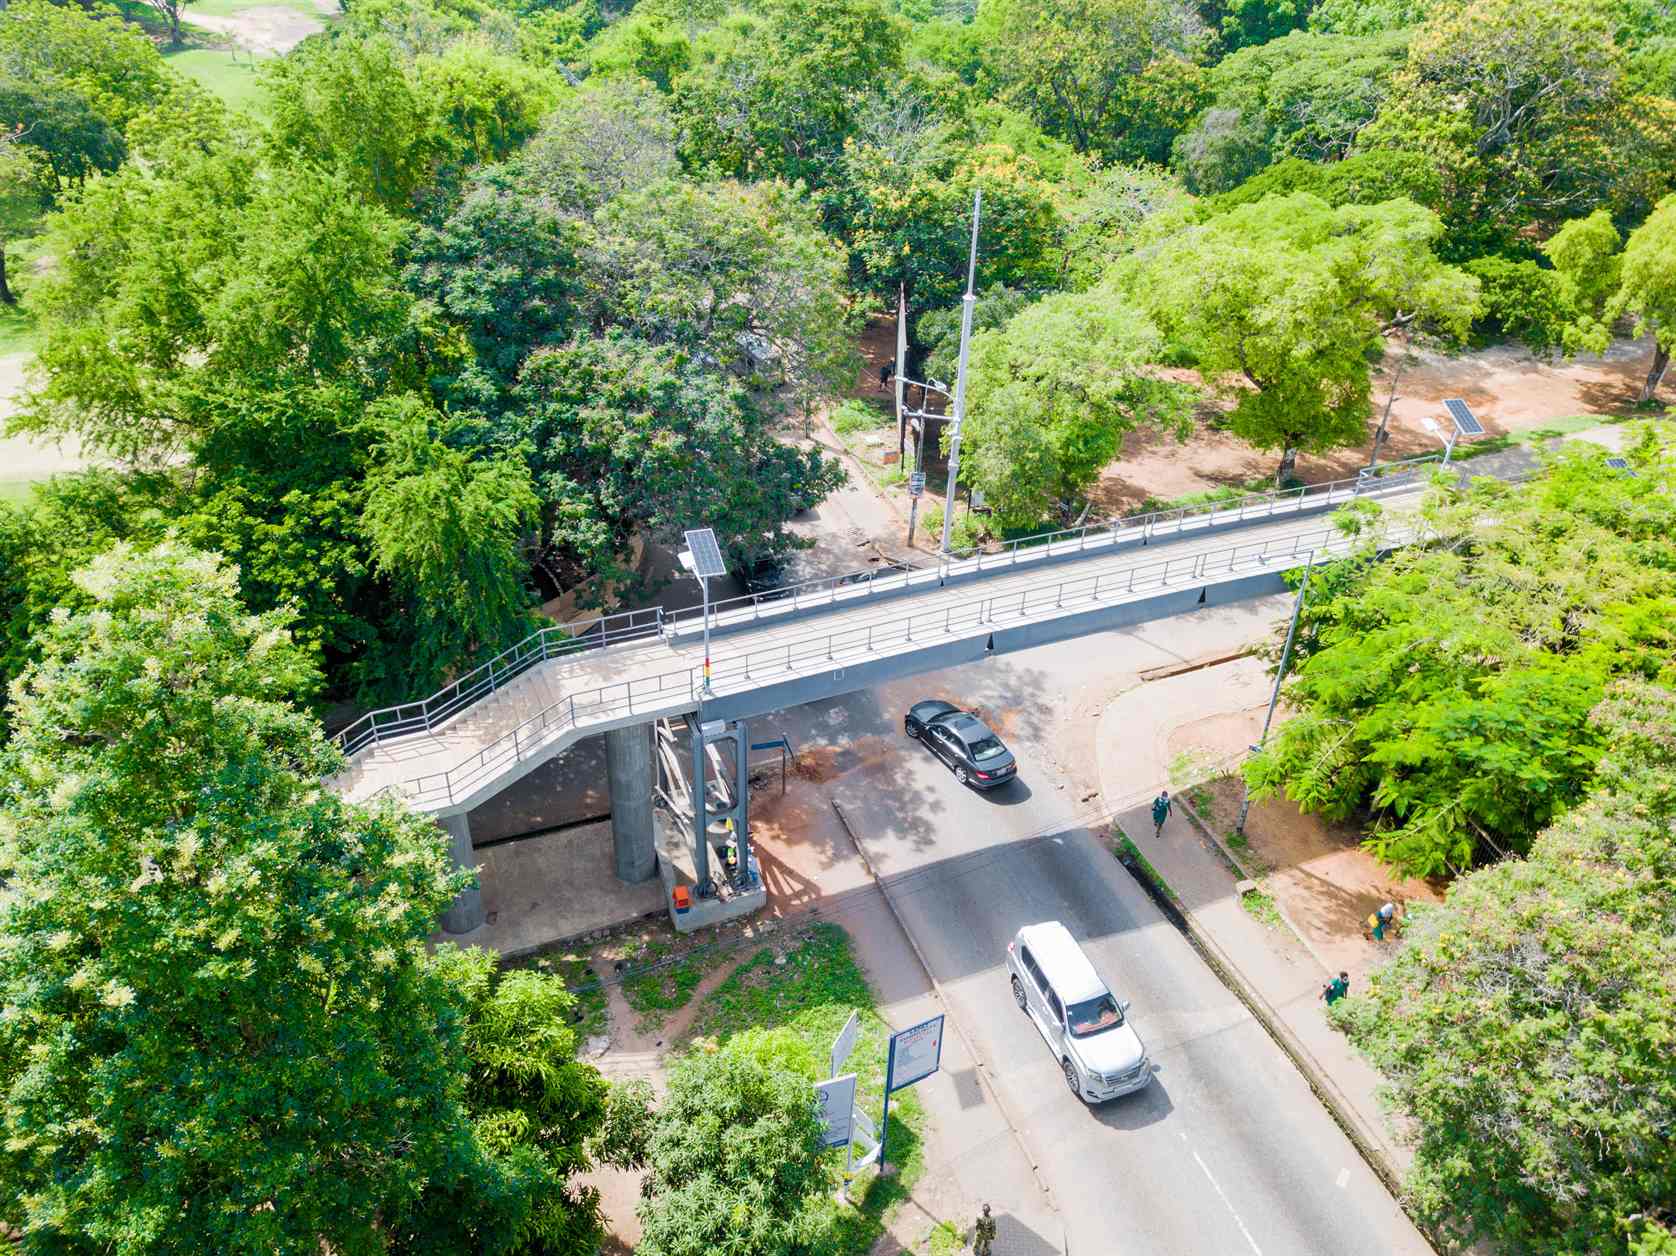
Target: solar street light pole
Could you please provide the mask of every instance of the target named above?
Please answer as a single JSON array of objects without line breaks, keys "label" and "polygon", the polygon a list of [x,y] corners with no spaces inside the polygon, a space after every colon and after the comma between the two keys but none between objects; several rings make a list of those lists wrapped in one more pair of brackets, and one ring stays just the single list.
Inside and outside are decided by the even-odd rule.
[{"label": "solar street light pole", "polygon": [[975,302],[975,268],[981,208],[981,188],[975,192],[969,258],[968,287],[963,299],[961,336],[950,433],[950,448],[944,513],[939,553],[944,556],[949,555],[951,528],[958,481],[959,451],[964,415],[969,349]]},{"label": "solar street light pole", "polygon": [[[1278,702],[1284,677],[1286,673],[1307,591],[1313,564],[1314,550],[1308,553],[1303,576],[1296,599],[1263,726],[1259,742],[1250,748],[1254,752],[1260,752],[1264,746]],[[1249,784],[1245,784],[1235,831],[1243,835],[1251,803]]]},{"label": "solar street light pole", "polygon": [[710,629],[708,589],[708,579],[701,576],[700,581],[702,593],[703,609],[702,615],[703,623],[703,675],[702,694],[707,697],[713,696],[711,681]]}]

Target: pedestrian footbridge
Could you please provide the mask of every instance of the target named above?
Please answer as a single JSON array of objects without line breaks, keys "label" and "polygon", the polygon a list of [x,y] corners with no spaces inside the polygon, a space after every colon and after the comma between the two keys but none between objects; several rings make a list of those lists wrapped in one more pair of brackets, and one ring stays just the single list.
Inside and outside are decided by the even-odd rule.
[{"label": "pedestrian footbridge", "polygon": [[583,737],[696,712],[700,721],[736,721],[955,664],[1278,591],[1286,569],[1345,552],[1355,543],[1334,528],[1327,512],[1352,500],[1372,498],[1385,504],[1394,544],[1406,539],[1406,520],[1420,503],[1425,467],[1404,467],[1383,478],[1347,481],[1145,516],[1034,538],[919,569],[820,580],[712,606],[712,690],[703,689],[702,612],[634,612],[543,630],[428,698],[369,713],[337,735],[348,762],[332,785],[352,801],[393,794],[444,822],[467,812]]}]

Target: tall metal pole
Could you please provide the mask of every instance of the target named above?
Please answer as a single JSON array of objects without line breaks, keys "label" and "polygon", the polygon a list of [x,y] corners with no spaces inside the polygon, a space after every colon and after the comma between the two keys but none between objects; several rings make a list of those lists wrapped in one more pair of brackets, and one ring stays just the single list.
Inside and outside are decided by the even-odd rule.
[{"label": "tall metal pole", "polygon": [[710,633],[708,593],[708,579],[700,578],[703,597],[703,687],[702,691],[705,696],[714,696],[711,684]]},{"label": "tall metal pole", "polygon": [[[1313,550],[1308,553],[1303,577],[1295,602],[1261,735],[1259,741],[1253,750],[1261,750],[1266,740],[1279,699],[1282,683],[1285,676],[1309,582],[1313,564]],[[1243,834],[1251,803],[1249,785],[1245,785],[1241,806],[1235,828],[1237,832]]]},{"label": "tall metal pole", "polygon": [[975,269],[981,209],[981,188],[975,191],[969,259],[968,286],[963,301],[961,334],[951,429],[948,474],[940,548],[940,554],[947,556],[950,550],[950,535],[958,482],[959,450],[964,413],[969,349],[975,302]]}]

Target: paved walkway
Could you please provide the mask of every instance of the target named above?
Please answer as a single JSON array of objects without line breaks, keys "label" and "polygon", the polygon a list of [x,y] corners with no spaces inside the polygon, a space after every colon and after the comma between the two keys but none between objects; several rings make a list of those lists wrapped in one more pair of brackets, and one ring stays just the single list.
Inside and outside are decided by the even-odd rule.
[{"label": "paved walkway", "polygon": [[[916,571],[830,591],[819,610],[785,600],[723,612],[712,651],[715,692],[724,697],[862,662],[915,656],[929,644],[981,638],[999,629],[1030,625],[1286,569],[1305,551],[1339,551],[1350,545],[1320,512],[1154,537],[1144,548],[1100,535],[1083,552],[1076,543],[1024,551],[1012,562],[982,559],[948,565],[943,571]],[[697,709],[703,648],[696,632],[683,631],[570,654],[538,664],[432,730],[376,742],[357,753],[334,787],[357,801],[394,788],[422,811],[464,812],[584,734]],[[1399,519],[1419,503],[1419,491],[1386,495],[1386,508]]]},{"label": "paved walkway", "polygon": [[[1178,898],[1197,930],[1215,947],[1240,980],[1305,1053],[1305,1071],[1340,1111],[1341,1121],[1348,1115],[1365,1147],[1371,1146],[1394,1177],[1406,1169],[1410,1156],[1389,1127],[1375,1094],[1380,1077],[1326,1021],[1319,994],[1331,974],[1291,928],[1262,923],[1245,908],[1234,890],[1238,879],[1214,844],[1179,808],[1156,839],[1147,804],[1120,811],[1117,822]],[[1102,794],[1114,803],[1154,794],[1168,785],[1167,737],[1172,730],[1207,716],[1249,714],[1253,732],[1259,728],[1270,684],[1259,661],[1243,661],[1150,684],[1120,697],[1106,708],[1095,736]]]}]

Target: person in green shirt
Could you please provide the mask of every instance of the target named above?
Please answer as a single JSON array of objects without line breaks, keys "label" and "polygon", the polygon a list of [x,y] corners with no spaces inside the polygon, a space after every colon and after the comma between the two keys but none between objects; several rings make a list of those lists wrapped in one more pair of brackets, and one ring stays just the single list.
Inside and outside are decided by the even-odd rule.
[{"label": "person in green shirt", "polygon": [[1166,789],[1157,796],[1152,805],[1152,816],[1155,826],[1155,838],[1161,837],[1162,828],[1172,809],[1172,802]]},{"label": "person in green shirt", "polygon": [[1349,983],[1347,972],[1341,971],[1338,976],[1329,982],[1323,989],[1322,996],[1329,1006],[1347,995]]}]

